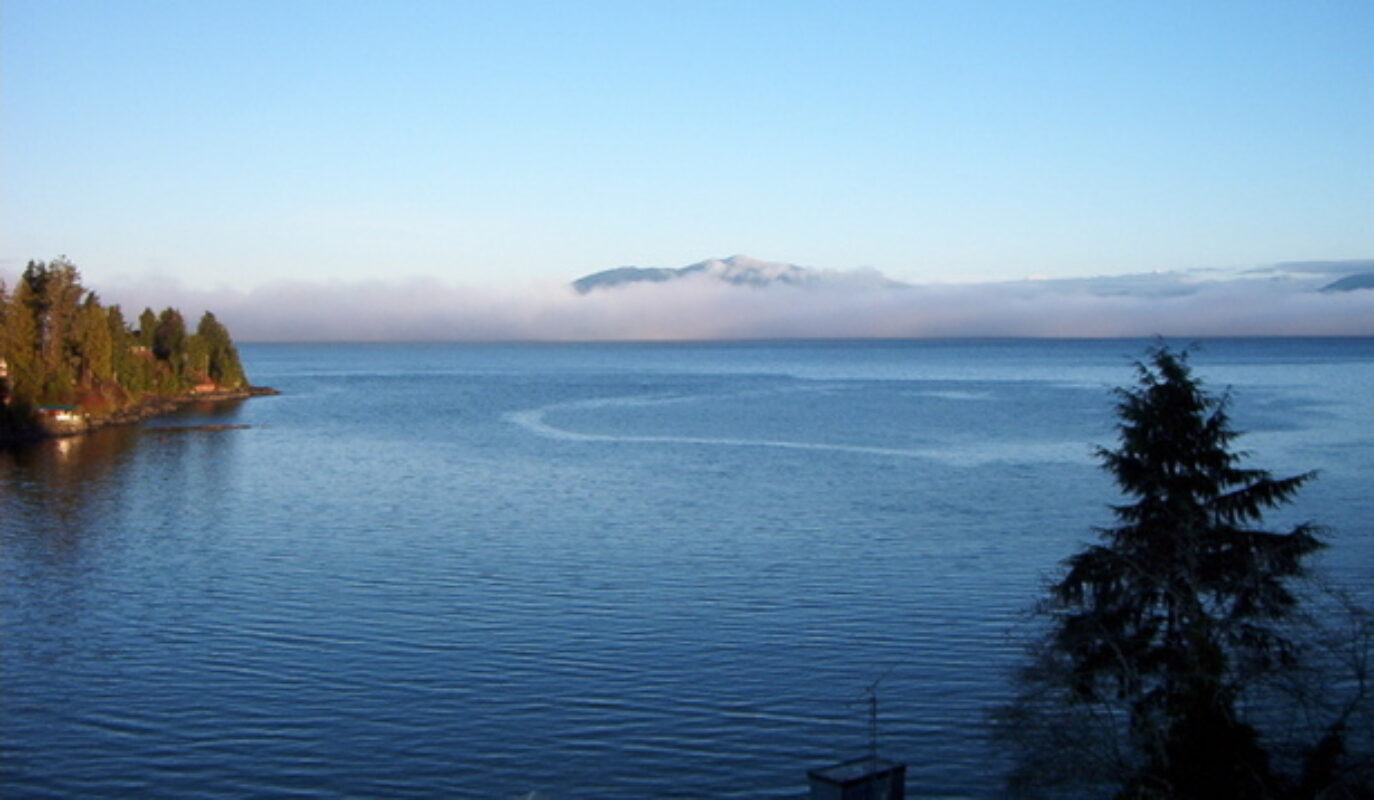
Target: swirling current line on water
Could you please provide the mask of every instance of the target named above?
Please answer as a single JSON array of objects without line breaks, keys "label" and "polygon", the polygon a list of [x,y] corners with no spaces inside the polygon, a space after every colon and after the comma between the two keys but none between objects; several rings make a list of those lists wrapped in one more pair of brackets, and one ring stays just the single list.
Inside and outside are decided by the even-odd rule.
[{"label": "swirling current line on water", "polygon": [[547,422],[544,417],[552,411],[680,402],[689,399],[681,396],[652,396],[609,398],[553,404],[532,409],[504,412],[502,418],[538,436],[562,441],[614,443],[669,444],[732,447],[750,447],[845,453],[938,461],[954,466],[968,467],[994,462],[1089,462],[1088,451],[1081,444],[1064,442],[999,444],[994,447],[956,445],[940,448],[920,449],[822,443],[805,441],[659,435],[629,435],[584,433],[557,427]]}]

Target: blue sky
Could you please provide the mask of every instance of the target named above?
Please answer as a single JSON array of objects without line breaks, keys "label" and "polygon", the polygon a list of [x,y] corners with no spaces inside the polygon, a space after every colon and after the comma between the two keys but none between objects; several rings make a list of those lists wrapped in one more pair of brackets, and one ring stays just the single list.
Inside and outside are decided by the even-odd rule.
[{"label": "blue sky", "polygon": [[727,2],[184,2],[0,1],[0,271],[66,253],[93,285],[154,274],[192,287],[246,290],[272,281],[343,282],[422,276],[454,285],[495,286],[562,280],[624,264],[674,266],[734,253],[825,268],[874,267],[901,281],[935,283],[1097,275],[1374,257],[1374,2]]}]

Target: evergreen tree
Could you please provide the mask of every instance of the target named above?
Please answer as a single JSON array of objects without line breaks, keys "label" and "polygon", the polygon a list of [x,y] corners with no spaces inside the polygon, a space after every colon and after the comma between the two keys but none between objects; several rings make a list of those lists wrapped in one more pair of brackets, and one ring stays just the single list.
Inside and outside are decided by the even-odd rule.
[{"label": "evergreen tree", "polygon": [[111,369],[114,379],[130,397],[137,398],[144,390],[140,362],[133,349],[137,341],[128,328],[119,305],[111,305],[106,311],[106,319],[111,342]]},{"label": "evergreen tree", "polygon": [[184,363],[184,374],[188,383],[197,384],[203,381],[209,380],[211,350],[204,338],[197,334],[191,334],[185,338],[183,359]]},{"label": "evergreen tree", "polygon": [[112,379],[114,371],[114,345],[106,312],[91,296],[78,314],[75,324],[75,337],[78,344],[81,382],[85,383],[104,384]]},{"label": "evergreen tree", "polygon": [[139,327],[137,344],[151,351],[154,345],[159,316],[150,308],[146,308],[139,316]]},{"label": "evergreen tree", "polygon": [[226,388],[238,388],[247,384],[236,347],[235,347],[228,331],[211,312],[206,311],[197,325],[197,336],[205,342],[208,352],[207,376],[215,383]]},{"label": "evergreen tree", "polygon": [[41,279],[36,279],[36,291],[41,294],[42,313],[39,318],[42,342],[41,348],[44,377],[43,402],[68,404],[74,401],[77,381],[81,368],[80,344],[77,338],[77,321],[84,291],[78,269],[63,257],[46,264],[30,262],[35,271],[41,274]]},{"label": "evergreen tree", "polygon": [[[1074,778],[1105,764],[1095,777],[1115,779],[1124,798],[1256,798],[1280,796],[1285,790],[1253,725],[1243,717],[1237,701],[1255,675],[1292,663],[1293,649],[1281,626],[1297,605],[1287,581],[1303,573],[1303,559],[1323,546],[1308,524],[1281,533],[1257,529],[1265,511],[1287,503],[1313,473],[1277,478],[1262,470],[1243,468],[1227,412],[1229,397],[1209,395],[1192,375],[1185,356],[1159,346],[1139,368],[1137,386],[1117,390],[1119,445],[1097,453],[1129,502],[1114,507],[1117,525],[1099,531],[1102,541],[1069,558],[1065,575],[1052,587],[1046,607],[1052,628],[1034,663],[1022,676],[1024,693],[1007,720],[1033,730],[1032,720],[1070,720],[1068,727],[1046,726],[1027,754],[1049,746],[1075,748],[1077,763],[1053,765]],[[1115,734],[1128,743],[1096,765],[1086,763]],[[1047,760],[1023,773],[1023,777],[1048,770]]]},{"label": "evergreen tree", "polygon": [[159,314],[154,332],[152,348],[155,356],[159,359],[173,364],[174,371],[180,374],[181,358],[184,352],[185,339],[187,334],[184,319],[177,309],[168,307]]},{"label": "evergreen tree", "polygon": [[41,308],[41,301],[35,297],[31,282],[25,278],[19,282],[11,296],[5,316],[5,323],[0,332],[0,350],[7,359],[11,402],[26,407],[39,405],[43,381],[43,367],[39,351],[41,326],[35,309]]}]

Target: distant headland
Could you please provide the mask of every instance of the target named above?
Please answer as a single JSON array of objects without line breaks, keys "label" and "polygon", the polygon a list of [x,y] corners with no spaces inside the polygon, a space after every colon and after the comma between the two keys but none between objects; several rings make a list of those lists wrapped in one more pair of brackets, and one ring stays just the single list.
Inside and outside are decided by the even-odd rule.
[{"label": "distant headland", "polygon": [[133,422],[167,412],[187,402],[233,399],[277,392],[250,384],[228,330],[207,310],[192,333],[180,311],[169,307],[158,313],[146,308],[131,327],[118,305],[103,306],[95,292],[84,288],[78,268],[64,258],[47,262],[30,261],[11,291],[0,282],[0,446],[87,431],[107,425]]}]

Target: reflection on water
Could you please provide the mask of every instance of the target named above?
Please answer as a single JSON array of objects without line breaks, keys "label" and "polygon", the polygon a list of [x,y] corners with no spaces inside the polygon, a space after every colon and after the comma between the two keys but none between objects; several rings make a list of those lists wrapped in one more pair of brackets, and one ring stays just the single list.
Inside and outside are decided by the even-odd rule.
[{"label": "reflection on water", "polygon": [[[198,426],[228,423],[240,418],[243,400],[190,403],[144,425],[112,426],[87,435],[49,439],[11,450],[0,450],[0,491],[15,516],[22,514],[35,537],[72,535],[81,530],[99,531],[129,505],[129,491],[177,488],[173,485],[145,485],[150,473],[173,483],[188,470],[217,470],[227,468],[233,457],[233,439],[221,431],[201,430],[172,433],[159,431],[159,427],[193,422]],[[204,484],[212,488],[214,480]]]},{"label": "reflection on water", "polygon": [[129,475],[126,466],[140,437],[140,431],[130,427],[117,427],[87,435],[46,440],[12,451],[0,451],[0,483],[4,488],[6,502],[15,504],[12,510],[22,513],[31,526],[39,526],[32,532],[36,538],[63,532],[78,533],[96,525],[109,508],[117,506]]},{"label": "reflection on water", "polygon": [[[178,526],[192,519],[185,507],[215,502],[227,489],[218,477],[233,466],[235,447],[231,437],[219,432],[160,433],[154,428],[116,425],[87,435],[50,439],[0,453],[0,547],[4,548],[5,611],[14,617],[18,630],[42,630],[47,637],[5,636],[8,666],[14,667],[30,658],[46,664],[83,652],[90,644],[83,627],[91,619],[107,614],[111,607],[104,593],[112,570],[127,553],[131,533],[158,522]],[[221,404],[200,404],[204,408],[180,410],[175,418],[200,421],[225,418],[238,412]]]}]

